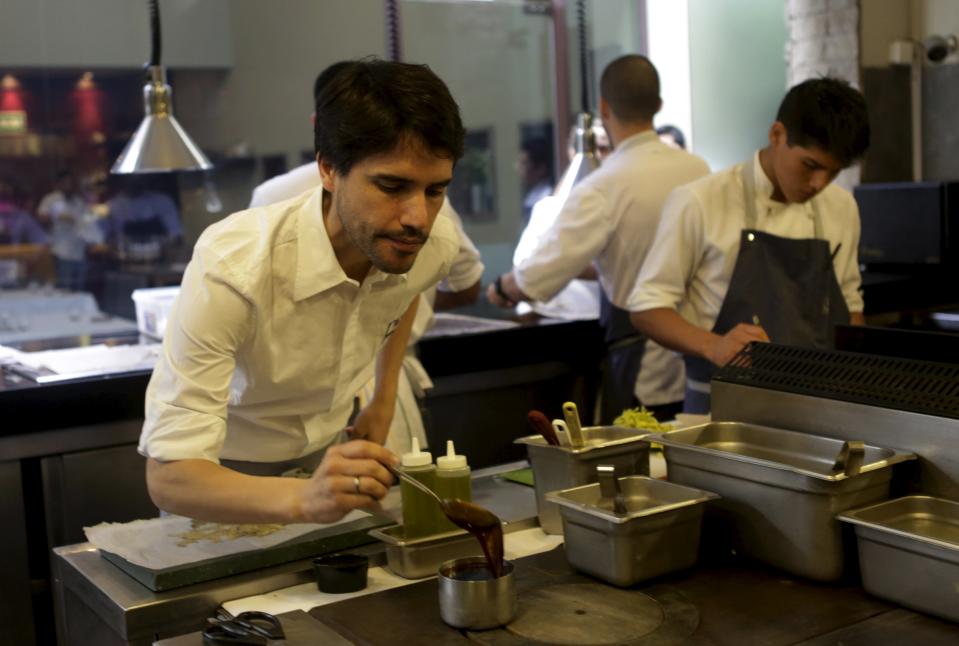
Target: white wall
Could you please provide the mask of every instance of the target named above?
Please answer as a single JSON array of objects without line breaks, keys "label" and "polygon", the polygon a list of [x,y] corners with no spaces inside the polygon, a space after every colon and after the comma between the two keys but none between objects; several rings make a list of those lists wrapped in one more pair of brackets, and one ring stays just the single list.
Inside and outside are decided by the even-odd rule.
[{"label": "white wall", "polygon": [[309,119],[312,112],[312,85],[317,73],[330,64],[339,60],[370,55],[385,56],[382,5],[379,0],[284,0],[280,2],[264,2],[260,0],[231,0],[230,24],[226,26],[232,31],[235,43],[233,67],[228,71],[193,71],[176,73],[173,79],[177,117],[202,148],[221,151],[243,144],[254,154],[286,154],[290,166],[298,164],[300,150],[312,150],[312,129]]},{"label": "white wall", "polygon": [[647,0],[649,47],[649,56],[659,73],[663,106],[655,120],[656,126],[673,125],[682,130],[686,138],[688,148],[695,151],[695,132],[692,126],[691,85],[690,72],[689,9],[687,0]]},{"label": "white wall", "polygon": [[[4,0],[0,6],[0,65],[9,68],[53,67],[64,68],[84,67],[139,68],[148,60],[150,53],[150,24],[147,1],[143,0]],[[230,0],[163,0],[159,5],[163,49],[161,62],[171,67],[228,67],[232,62],[232,43],[229,28]]]},{"label": "white wall", "polygon": [[689,0],[689,25],[692,126],[698,153],[716,170],[742,161],[767,142],[767,133],[786,88],[786,69],[784,55],[786,36],[783,0]]}]

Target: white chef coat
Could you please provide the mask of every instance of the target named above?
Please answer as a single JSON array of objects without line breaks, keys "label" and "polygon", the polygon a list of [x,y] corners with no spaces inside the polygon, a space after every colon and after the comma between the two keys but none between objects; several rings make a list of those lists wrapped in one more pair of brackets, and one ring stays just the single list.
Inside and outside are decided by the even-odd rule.
[{"label": "white chef coat", "polygon": [[[710,169],[702,159],[684,151],[673,149],[661,142],[654,131],[650,130],[630,137],[619,143],[603,164],[573,189],[549,232],[541,238],[535,251],[513,269],[518,285],[532,299],[547,301],[594,261],[602,287],[613,304],[624,309],[657,228],[663,203],[671,189],[706,175]],[[682,361],[676,354],[651,342],[647,342],[635,390],[636,397],[645,405],[659,405],[682,400],[684,393],[684,373]]]},{"label": "white chef coat", "polygon": [[[708,331],[713,328],[726,294],[739,252],[741,231],[745,226],[745,210],[741,171],[742,163],[677,189],[669,197],[664,208],[663,217],[652,248],[628,303],[628,310],[637,312],[658,308],[673,308],[690,323]],[[815,197],[821,217],[823,237],[835,253],[832,265],[850,313],[863,312],[858,256],[860,221],[856,202],[847,191],[832,183]],[[812,202],[786,204],[772,200],[773,186],[763,170],[756,152],[754,156],[754,173],[756,192],[757,229],[781,237],[798,239],[815,237]]]},{"label": "white chef coat", "polygon": [[322,189],[269,206],[241,211],[209,227],[199,239],[168,322],[162,352],[147,390],[145,422],[138,451],[157,460],[200,459],[270,462],[297,458],[328,446],[343,428],[352,410],[354,396],[374,372],[374,358],[415,296],[445,277],[459,244],[449,219],[440,216],[409,273],[399,275],[387,274],[373,268],[361,284],[347,277],[337,261],[322,218]]},{"label": "white chef coat", "polygon": [[[427,440],[418,401],[433,384],[412,348],[432,324],[435,289],[450,292],[461,291],[470,287],[480,280],[484,269],[479,252],[464,232],[461,219],[446,197],[438,214],[448,218],[454,224],[459,243],[457,253],[450,268],[449,275],[434,288],[426,290],[419,302],[398,385],[397,403],[386,446],[398,454],[411,451],[411,438],[416,437],[421,447],[427,447]],[[270,179],[253,189],[250,207],[261,206],[288,199],[322,185],[317,162],[310,162]],[[362,405],[366,405],[372,398],[375,391],[375,380],[371,379],[358,393]]]}]

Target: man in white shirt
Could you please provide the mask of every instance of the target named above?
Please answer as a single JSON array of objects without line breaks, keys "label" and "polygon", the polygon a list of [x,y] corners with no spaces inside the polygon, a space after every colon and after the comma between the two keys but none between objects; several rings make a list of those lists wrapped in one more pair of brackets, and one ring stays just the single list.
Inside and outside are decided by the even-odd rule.
[{"label": "man in white shirt", "polygon": [[[420,298],[410,336],[409,345],[400,370],[395,412],[385,445],[396,454],[411,451],[413,438],[417,439],[420,447],[427,447],[428,443],[419,402],[425,395],[425,391],[434,385],[412,349],[432,323],[434,310],[444,310],[474,303],[479,296],[483,267],[479,252],[465,233],[459,215],[446,197],[438,216],[448,218],[454,225],[459,241],[459,246],[448,276],[434,288],[429,289]],[[320,184],[321,178],[316,162],[310,162],[283,174],[273,177],[254,188],[250,208],[263,206],[292,198],[306,191],[315,190]],[[375,384],[372,379],[358,392],[361,406],[372,400],[375,393]],[[335,64],[318,76],[314,84],[314,100],[325,75],[336,71],[341,64]],[[315,125],[316,114],[312,114],[311,121]]]},{"label": "man in white shirt", "polygon": [[488,288],[489,301],[504,307],[526,300],[548,301],[570,281],[595,266],[608,305],[602,313],[608,352],[601,420],[605,423],[638,401],[665,417],[678,410],[683,393],[682,363],[678,357],[636,334],[623,308],[655,235],[663,202],[671,189],[706,175],[710,171],[704,160],[683,151],[673,150],[660,141],[653,127],[653,118],[661,106],[658,75],[652,63],[641,55],[625,55],[610,63],[602,74],[600,86],[600,113],[615,148],[599,168],[574,187],[550,231],[542,237],[535,252]]},{"label": "man in white shirt", "polygon": [[830,345],[835,323],[864,323],[857,254],[860,226],[857,204],[848,192],[831,183],[839,172],[861,157],[868,147],[870,135],[865,101],[861,94],[842,81],[825,78],[802,82],[788,92],[769,131],[769,144],[748,161],[675,190],[668,199],[652,250],[628,301],[632,320],[638,329],[660,343],[685,354],[687,369],[686,411],[702,414],[709,411],[709,383],[715,367],[724,365],[746,345],[754,341],[821,347]]},{"label": "man in white shirt", "polygon": [[[165,334],[163,351],[148,388],[140,452],[148,457],[147,480],[153,501],[162,509],[200,519],[224,522],[333,522],[352,509],[373,507],[386,494],[393,478],[383,464],[397,464],[397,457],[382,446],[393,415],[399,371],[416,308],[417,296],[445,277],[459,244],[451,223],[437,216],[452,176],[453,162],[462,155],[464,132],[457,107],[445,85],[427,67],[365,59],[343,65],[327,77],[316,98],[315,146],[322,188],[273,205],[239,212],[208,228],[197,243]],[[376,362],[377,395],[358,415],[349,434],[356,439],[335,446],[352,411],[354,395],[372,374]],[[295,465],[314,471],[310,479],[271,477]]]}]

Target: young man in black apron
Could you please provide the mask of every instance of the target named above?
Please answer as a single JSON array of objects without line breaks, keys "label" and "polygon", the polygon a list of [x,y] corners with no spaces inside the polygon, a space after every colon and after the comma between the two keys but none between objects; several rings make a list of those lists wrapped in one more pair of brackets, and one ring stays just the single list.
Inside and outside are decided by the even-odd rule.
[{"label": "young man in black apron", "polygon": [[863,95],[842,81],[826,78],[807,81],[792,88],[784,99],[769,133],[769,144],[748,161],[678,189],[667,199],[660,228],[629,301],[632,322],[640,331],[665,346],[683,352],[687,369],[686,412],[708,413],[710,380],[716,367],[724,365],[749,342],[762,341],[809,347],[829,347],[835,324],[863,323],[857,252],[860,228],[858,209],[850,193],[831,183],[841,170],[858,160],[868,147],[870,134]]},{"label": "young man in black apron", "polygon": [[672,189],[704,176],[710,171],[703,159],[661,143],[653,127],[653,118],[661,105],[658,73],[647,58],[637,55],[625,55],[608,64],[600,80],[600,106],[603,122],[615,147],[602,165],[573,188],[552,226],[527,259],[496,280],[486,293],[490,303],[507,308],[522,300],[549,301],[572,280],[595,265],[604,297],[601,318],[607,343],[601,421],[608,423],[626,408],[637,405],[637,399],[667,419],[679,408],[674,404],[682,399],[682,365],[674,354],[650,343],[631,327],[625,305],[656,230],[664,200]]}]

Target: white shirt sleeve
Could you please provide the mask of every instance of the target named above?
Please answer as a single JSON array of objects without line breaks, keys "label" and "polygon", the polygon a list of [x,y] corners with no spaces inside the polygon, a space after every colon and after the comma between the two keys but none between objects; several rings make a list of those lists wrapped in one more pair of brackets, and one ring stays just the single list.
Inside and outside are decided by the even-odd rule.
[{"label": "white shirt sleeve", "polygon": [[145,421],[139,444],[140,454],[159,460],[204,459],[217,462],[226,436],[227,407],[237,350],[245,340],[252,326],[254,313],[251,303],[241,294],[223,262],[210,251],[198,245],[193,258],[187,269],[165,333],[163,351],[152,376],[146,395]]},{"label": "white shirt sleeve", "polygon": [[861,279],[858,256],[861,227],[858,206],[851,195],[844,193],[846,203],[843,207],[851,212],[849,223],[844,229],[839,250],[834,261],[834,268],[840,288],[850,313],[861,313],[864,309],[864,302],[861,290]]},{"label": "white shirt sleeve", "polygon": [[653,242],[628,300],[628,311],[639,312],[659,308],[677,309],[686,298],[686,291],[704,251],[704,220],[701,206],[692,193],[681,187],[671,192],[663,207],[663,213]]},{"label": "white shirt sleeve", "polygon": [[468,237],[463,229],[461,218],[446,198],[439,214],[449,218],[453,225],[458,239],[458,245],[457,252],[450,267],[449,275],[438,285],[438,289],[447,292],[457,292],[465,290],[471,287],[481,279],[484,269],[479,251]]},{"label": "white shirt sleeve", "polygon": [[603,194],[588,184],[580,184],[571,192],[551,228],[542,236],[529,256],[513,269],[517,284],[526,295],[535,300],[545,302],[553,298],[573,279],[580,275],[606,245],[612,232],[612,223],[607,212],[607,203]]}]

